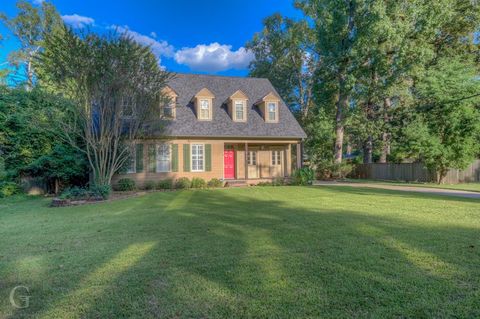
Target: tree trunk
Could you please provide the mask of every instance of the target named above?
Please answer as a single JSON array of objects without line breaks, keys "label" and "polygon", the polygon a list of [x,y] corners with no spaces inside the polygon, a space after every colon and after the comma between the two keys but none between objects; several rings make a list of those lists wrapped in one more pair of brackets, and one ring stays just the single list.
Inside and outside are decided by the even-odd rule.
[{"label": "tree trunk", "polygon": [[372,160],[373,146],[373,139],[371,135],[370,135],[365,143],[364,148],[364,154],[363,163],[372,163],[373,159]]},{"label": "tree trunk", "polygon": [[341,70],[339,78],[339,94],[336,111],[336,117],[335,140],[334,159],[334,163],[338,164],[342,163],[343,151],[344,129],[344,112],[348,106],[348,96],[346,90],[346,83],[345,74]]},{"label": "tree trunk", "polygon": [[440,184],[444,184],[445,178],[448,172],[448,168],[440,168],[437,172],[437,183]]},{"label": "tree trunk", "polygon": [[382,147],[380,156],[379,163],[387,163],[387,157],[390,153],[390,137],[388,132],[387,131],[387,127],[389,120],[388,112],[391,106],[391,99],[388,97],[384,99],[384,131],[382,134]]}]

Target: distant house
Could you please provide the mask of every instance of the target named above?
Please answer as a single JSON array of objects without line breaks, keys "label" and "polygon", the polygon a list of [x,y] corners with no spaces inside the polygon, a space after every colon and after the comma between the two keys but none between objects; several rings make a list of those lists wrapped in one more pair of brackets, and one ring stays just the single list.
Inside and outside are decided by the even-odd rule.
[{"label": "distant house", "polygon": [[[292,167],[301,166],[301,142],[307,136],[268,79],[184,74],[177,74],[169,83],[165,91],[171,98],[171,103],[162,107],[164,126],[160,129],[151,128],[143,139],[135,141],[135,155],[127,172],[114,176],[113,183],[122,178],[131,178],[139,185],[151,180],[156,181],[169,178],[176,179],[181,177],[210,179],[214,178],[254,184],[260,181],[291,176]],[[293,164],[292,158],[298,159]]]}]

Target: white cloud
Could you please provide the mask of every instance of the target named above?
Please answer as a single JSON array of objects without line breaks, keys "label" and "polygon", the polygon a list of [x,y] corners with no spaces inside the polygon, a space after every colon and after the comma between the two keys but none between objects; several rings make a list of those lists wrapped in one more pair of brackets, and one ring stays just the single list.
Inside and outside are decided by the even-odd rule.
[{"label": "white cloud", "polygon": [[64,22],[74,28],[83,28],[87,26],[88,25],[94,25],[94,19],[89,17],[83,16],[81,16],[77,14],[72,14],[74,15],[62,15],[61,17]]},{"label": "white cloud", "polygon": [[150,36],[144,35],[129,29],[128,26],[119,26],[113,25],[108,28],[114,29],[121,33],[124,33],[133,38],[137,42],[143,45],[150,46],[154,54],[160,59],[161,56],[169,57],[173,57],[174,53],[174,47],[166,41],[159,41],[155,39],[156,35],[153,31]]},{"label": "white cloud", "polygon": [[45,1],[43,0],[32,0],[32,3],[35,5],[40,5]]},{"label": "white cloud", "polygon": [[253,53],[241,47],[236,51],[232,51],[232,45],[222,45],[216,42],[208,45],[200,44],[192,48],[185,47],[175,53],[174,59],[177,63],[187,65],[193,70],[215,72],[231,69],[243,69],[247,67],[254,57]]},{"label": "white cloud", "polygon": [[151,37],[153,38],[157,38],[157,34],[156,33],[152,31],[150,34]]}]

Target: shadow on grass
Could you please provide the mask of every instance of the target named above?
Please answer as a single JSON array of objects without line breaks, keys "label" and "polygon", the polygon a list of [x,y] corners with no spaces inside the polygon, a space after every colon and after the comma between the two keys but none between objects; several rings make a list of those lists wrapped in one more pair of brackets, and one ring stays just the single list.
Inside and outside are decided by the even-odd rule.
[{"label": "shadow on grass", "polygon": [[[412,223],[384,215],[373,215],[353,209],[339,209],[324,205],[315,197],[330,195],[317,188],[265,188],[242,190],[190,191],[152,195],[137,199],[109,204],[108,210],[103,206],[96,208],[101,217],[93,217],[90,210],[78,218],[79,237],[90,235],[95,237],[81,245],[76,253],[68,253],[69,270],[58,270],[59,256],[50,259],[45,267],[54,273],[53,278],[44,273],[47,281],[37,295],[43,302],[12,314],[15,318],[35,314],[41,318],[62,317],[219,317],[435,317],[480,317],[480,307],[477,290],[480,272],[477,267],[480,262],[478,228],[439,226]],[[361,195],[390,195],[405,199],[420,200],[427,199],[472,202],[468,199],[439,197],[435,195],[402,193],[383,190],[340,188],[335,187],[329,190],[340,198],[361,201]],[[300,192],[316,204],[307,206],[294,192]],[[88,220],[94,218],[94,229],[89,229]],[[72,240],[64,249],[75,248]],[[56,287],[67,287],[58,293]],[[59,226],[59,231],[70,231]],[[68,213],[59,211],[61,217]]]}]

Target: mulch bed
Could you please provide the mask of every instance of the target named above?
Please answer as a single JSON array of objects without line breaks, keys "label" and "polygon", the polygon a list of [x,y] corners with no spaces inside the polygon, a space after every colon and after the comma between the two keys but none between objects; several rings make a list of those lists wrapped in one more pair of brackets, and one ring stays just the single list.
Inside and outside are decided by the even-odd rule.
[{"label": "mulch bed", "polygon": [[160,192],[168,192],[177,191],[174,189],[170,190],[161,190],[135,191],[123,192],[115,191],[111,193],[108,199],[95,198],[91,198],[82,200],[74,200],[57,198],[53,198],[50,207],[57,207],[76,206],[83,205],[100,203],[109,202],[117,200],[135,197],[142,196],[149,193]]}]

